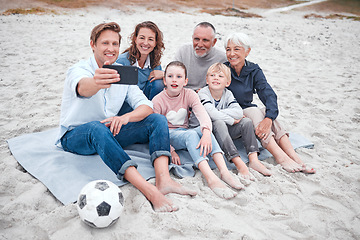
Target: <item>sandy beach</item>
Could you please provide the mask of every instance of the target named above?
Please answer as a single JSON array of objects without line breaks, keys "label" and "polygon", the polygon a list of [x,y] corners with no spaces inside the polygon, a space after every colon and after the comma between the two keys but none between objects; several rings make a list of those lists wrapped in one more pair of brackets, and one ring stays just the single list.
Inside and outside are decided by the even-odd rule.
[{"label": "sandy beach", "polygon": [[[110,239],[348,239],[360,239],[360,85],[360,22],[347,19],[304,18],[305,14],[319,13],[309,10],[279,12],[256,8],[250,10],[263,18],[243,18],[202,13],[196,8],[184,8],[179,11],[163,11],[149,10],[145,7],[128,5],[123,8],[112,9],[106,6],[91,6],[79,9],[56,9],[58,14],[0,16],[0,86],[1,90],[0,99],[0,239]],[[67,69],[81,59],[90,58],[89,34],[93,27],[101,22],[115,21],[120,24],[122,37],[121,51],[128,47],[127,37],[131,34],[136,24],[149,19],[156,23],[163,32],[166,50],[162,59],[163,68],[172,60],[177,48],[184,43],[190,42],[193,28],[198,22],[209,21],[216,27],[219,39],[216,46],[223,49],[223,38],[232,31],[243,31],[253,39],[253,48],[247,59],[260,65],[277,94],[280,111],[279,118],[289,131],[303,135],[314,143],[314,149],[297,149],[298,154],[307,165],[317,169],[317,174],[286,173],[271,157],[263,162],[272,172],[272,177],[265,177],[253,171],[256,181],[238,193],[234,199],[224,200],[216,196],[207,186],[199,170],[193,178],[175,179],[182,184],[197,191],[198,195],[194,198],[172,194],[167,196],[181,209],[173,213],[155,213],[143,195],[130,184],[121,187],[125,197],[125,208],[118,222],[107,229],[92,229],[80,221],[75,204],[63,205],[50,193],[44,185],[21,167],[9,150],[6,140],[26,134],[44,131],[58,126],[63,85]]]}]

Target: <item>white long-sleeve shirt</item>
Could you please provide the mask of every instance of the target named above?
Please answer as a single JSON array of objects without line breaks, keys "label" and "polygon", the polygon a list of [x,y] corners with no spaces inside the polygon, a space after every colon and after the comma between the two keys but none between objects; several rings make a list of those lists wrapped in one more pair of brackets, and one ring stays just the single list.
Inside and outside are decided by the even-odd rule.
[{"label": "white long-sleeve shirt", "polygon": [[100,90],[94,95],[90,97],[82,97],[78,95],[76,89],[79,82],[82,78],[89,77],[93,77],[98,66],[93,55],[90,59],[80,61],[68,70],[63,92],[61,110],[59,134],[56,139],[56,145],[60,142],[61,137],[68,131],[83,124],[93,121],[100,121],[110,117],[116,116],[125,101],[134,109],[141,105],[147,105],[152,108],[153,106],[151,101],[149,101],[137,85],[132,85],[114,84],[109,88]]}]

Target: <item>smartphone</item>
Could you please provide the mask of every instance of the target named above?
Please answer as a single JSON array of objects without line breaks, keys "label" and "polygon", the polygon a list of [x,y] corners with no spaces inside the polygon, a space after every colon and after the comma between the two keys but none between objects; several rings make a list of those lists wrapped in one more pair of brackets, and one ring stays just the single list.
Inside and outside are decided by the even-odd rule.
[{"label": "smartphone", "polygon": [[119,82],[115,82],[112,84],[120,84],[133,85],[137,85],[138,81],[138,68],[134,66],[130,66],[114,65],[103,65],[103,68],[108,68],[117,70],[120,76],[120,80]]}]

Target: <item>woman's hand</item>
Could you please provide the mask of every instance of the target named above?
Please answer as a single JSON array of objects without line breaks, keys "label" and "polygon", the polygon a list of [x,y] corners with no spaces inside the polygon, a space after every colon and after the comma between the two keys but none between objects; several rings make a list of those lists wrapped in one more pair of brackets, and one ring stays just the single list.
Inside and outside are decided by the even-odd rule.
[{"label": "woman's hand", "polygon": [[164,72],[161,70],[153,70],[149,75],[148,80],[151,82],[158,79],[163,79],[164,75]]},{"label": "woman's hand", "polygon": [[269,136],[271,129],[272,124],[272,120],[269,118],[264,118],[255,129],[255,133],[258,137],[258,138],[262,140],[267,138]]},{"label": "woman's hand", "polygon": [[114,134],[112,135],[115,136],[120,132],[122,126],[127,124],[129,121],[129,115],[127,114],[125,114],[121,116],[116,116],[105,119],[101,121],[101,123],[105,123],[106,127],[110,127],[110,131]]},{"label": "woman's hand", "polygon": [[206,128],[204,128],[203,131],[203,135],[200,140],[199,143],[196,148],[199,148],[200,146],[200,157],[202,154],[204,158],[205,157],[212,151],[212,147],[211,134],[210,130]]}]

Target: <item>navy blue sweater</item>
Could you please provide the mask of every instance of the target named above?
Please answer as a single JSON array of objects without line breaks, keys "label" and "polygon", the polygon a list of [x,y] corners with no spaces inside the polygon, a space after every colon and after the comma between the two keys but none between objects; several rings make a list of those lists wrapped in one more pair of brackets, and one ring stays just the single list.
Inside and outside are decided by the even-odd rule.
[{"label": "navy blue sweater", "polygon": [[231,70],[231,76],[232,80],[230,85],[227,89],[231,90],[237,101],[243,109],[250,107],[256,106],[257,105],[252,103],[253,99],[253,94],[258,94],[259,98],[266,107],[266,113],[265,117],[275,120],[279,112],[277,102],[277,96],[273,89],[268,83],[261,69],[258,65],[246,60],[245,59],[246,63],[241,70],[240,75],[237,75],[236,71],[231,67],[229,62],[225,62],[225,65],[229,66]]}]

